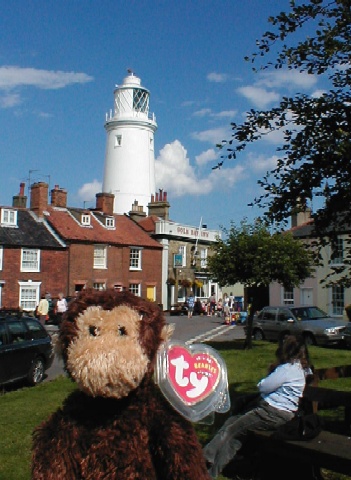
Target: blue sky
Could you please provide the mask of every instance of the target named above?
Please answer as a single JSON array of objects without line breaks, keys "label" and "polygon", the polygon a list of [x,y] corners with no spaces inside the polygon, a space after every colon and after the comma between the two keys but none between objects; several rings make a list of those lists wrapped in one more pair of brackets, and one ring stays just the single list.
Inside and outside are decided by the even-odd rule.
[{"label": "blue sky", "polygon": [[263,141],[247,150],[234,161],[226,161],[221,169],[211,170],[218,161],[217,143],[230,137],[230,122],[243,120],[249,108],[271,108],[284,95],[300,91],[316,96],[321,89],[317,77],[281,70],[255,74],[243,57],[255,52],[255,42],[269,27],[266,18],[288,8],[289,0],[194,0],[160,1],[80,0],[15,0],[1,3],[0,30],[0,160],[1,164],[0,205],[11,205],[13,195],[19,194],[19,182],[48,181],[51,188],[56,184],[68,191],[69,206],[94,207],[95,193],[100,192],[103,173],[106,135],[104,127],[105,115],[113,106],[113,91],[131,68],[150,92],[150,110],[155,113],[158,125],[155,135],[156,185],[168,192],[171,220],[190,225],[198,225],[201,217],[210,229],[230,225],[231,220],[237,224],[245,217],[252,219],[263,212],[247,206],[260,192],[256,181],[276,164],[276,145],[282,137],[278,134],[270,135]]}]

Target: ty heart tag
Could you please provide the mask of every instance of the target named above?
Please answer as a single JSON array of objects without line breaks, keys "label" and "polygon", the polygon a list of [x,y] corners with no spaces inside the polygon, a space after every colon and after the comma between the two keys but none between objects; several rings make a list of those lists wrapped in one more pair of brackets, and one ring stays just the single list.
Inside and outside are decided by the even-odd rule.
[{"label": "ty heart tag", "polygon": [[174,341],[163,344],[158,353],[156,373],[156,381],[159,385],[161,390],[169,402],[184,416],[195,423],[212,412],[225,412],[229,410],[230,406],[227,377],[227,372],[225,363],[217,351],[206,345],[198,344],[188,346],[179,342]]}]

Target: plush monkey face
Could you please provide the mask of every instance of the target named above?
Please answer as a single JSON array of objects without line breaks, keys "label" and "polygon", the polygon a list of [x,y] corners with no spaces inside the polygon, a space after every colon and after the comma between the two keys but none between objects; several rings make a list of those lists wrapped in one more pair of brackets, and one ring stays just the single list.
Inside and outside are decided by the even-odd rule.
[{"label": "plush monkey face", "polygon": [[61,326],[57,349],[63,357],[66,370],[79,387],[88,395],[115,398],[126,397],[132,390],[136,389],[145,377],[151,380],[157,351],[161,343],[169,333],[163,313],[155,303],[136,296],[126,291],[118,292],[113,289],[98,291],[91,289],[86,289],[79,294],[75,300],[70,303]]},{"label": "plush monkey face", "polygon": [[125,305],[121,305],[109,310],[105,310],[100,306],[89,306],[84,312],[80,313],[76,321],[77,336],[69,346],[67,352],[67,369],[80,388],[89,395],[119,398],[126,396],[139,385],[147,370],[149,362],[148,356],[143,350],[139,340],[142,317],[135,309]]}]

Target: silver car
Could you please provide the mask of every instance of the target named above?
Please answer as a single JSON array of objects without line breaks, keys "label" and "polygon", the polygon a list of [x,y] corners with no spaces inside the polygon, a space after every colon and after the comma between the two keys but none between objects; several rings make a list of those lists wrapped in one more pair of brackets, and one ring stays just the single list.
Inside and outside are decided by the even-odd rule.
[{"label": "silver car", "polygon": [[331,317],[316,306],[303,306],[299,307],[291,306],[284,306],[270,307],[265,307],[254,317],[252,334],[255,340],[263,340],[280,341],[287,335],[293,334],[298,337],[302,337],[308,345],[316,345],[323,346],[343,343],[343,333],[348,322]]}]

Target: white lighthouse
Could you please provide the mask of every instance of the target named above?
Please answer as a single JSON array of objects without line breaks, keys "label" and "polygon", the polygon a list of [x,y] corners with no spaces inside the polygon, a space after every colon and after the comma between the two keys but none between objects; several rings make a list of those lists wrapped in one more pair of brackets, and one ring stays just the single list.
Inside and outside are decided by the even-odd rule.
[{"label": "white lighthouse", "polygon": [[107,134],[107,141],[102,192],[115,194],[114,207],[114,212],[121,214],[130,212],[133,204],[136,199],[138,204],[146,207],[151,197],[155,190],[154,133],[157,128],[156,118],[154,114],[149,112],[149,91],[141,86],[141,79],[128,70],[128,75],[124,80],[122,85],[116,86],[114,93],[114,108],[106,117],[105,127]]}]

